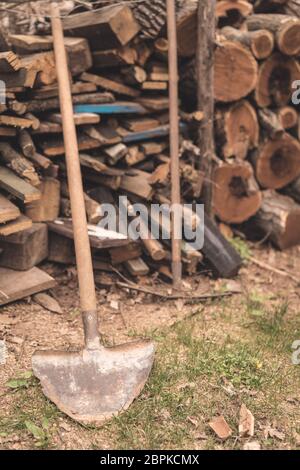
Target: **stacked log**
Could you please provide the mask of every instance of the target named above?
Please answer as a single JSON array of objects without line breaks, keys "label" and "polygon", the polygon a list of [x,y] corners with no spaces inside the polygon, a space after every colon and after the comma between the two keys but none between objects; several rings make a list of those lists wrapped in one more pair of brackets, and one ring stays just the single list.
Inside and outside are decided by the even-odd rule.
[{"label": "stacked log", "polygon": [[[300,226],[288,223],[282,225],[285,229],[284,243],[278,242],[278,226],[275,206],[283,214],[281,207],[285,206],[287,215],[295,213],[295,203],[291,200],[287,203],[287,196],[299,203],[298,184],[300,173],[299,112],[292,100],[294,82],[300,79],[300,0],[241,1],[229,1],[219,0],[216,7],[216,14],[218,26],[214,52],[215,66],[214,96],[215,100],[215,119],[216,165],[213,187],[213,206],[215,214],[221,223],[234,224],[242,224],[247,222],[247,234],[258,236],[262,228],[272,241],[282,249],[300,242]],[[182,53],[181,91],[184,104],[190,112],[194,111],[194,96],[197,91],[195,58]],[[184,20],[191,26],[183,30],[190,35],[182,41],[183,45],[196,42],[196,14],[191,13]],[[274,210],[274,222],[267,224],[263,223],[264,218],[272,219],[272,210]],[[181,37],[182,22],[179,26],[179,43]],[[285,194],[284,204],[280,192]],[[273,204],[268,203],[272,196]],[[183,47],[179,44],[179,53]],[[287,232],[293,231],[293,237]]]}]

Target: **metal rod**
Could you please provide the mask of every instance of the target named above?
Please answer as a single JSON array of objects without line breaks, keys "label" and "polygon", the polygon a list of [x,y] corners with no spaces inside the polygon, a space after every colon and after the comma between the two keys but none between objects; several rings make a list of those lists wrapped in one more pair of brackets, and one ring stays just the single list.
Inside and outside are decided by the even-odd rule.
[{"label": "metal rod", "polygon": [[173,210],[172,237],[172,263],[173,285],[175,289],[181,288],[182,272],[181,247],[182,241],[180,235],[182,228],[182,219],[180,215],[180,210],[175,210],[181,205],[180,188],[179,153],[179,120],[178,91],[178,67],[177,44],[176,17],[175,0],[167,0],[167,14],[168,36],[169,47],[168,48],[169,72],[169,98],[170,102],[169,106],[170,116],[170,140],[171,162],[171,182],[172,190],[171,199]]}]

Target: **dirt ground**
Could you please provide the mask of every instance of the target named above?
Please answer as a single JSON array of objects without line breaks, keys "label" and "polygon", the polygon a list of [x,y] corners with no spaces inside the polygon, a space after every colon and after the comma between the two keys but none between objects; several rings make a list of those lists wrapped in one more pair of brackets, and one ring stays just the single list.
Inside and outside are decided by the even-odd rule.
[{"label": "dirt ground", "polygon": [[[0,339],[5,339],[8,352],[6,364],[0,366],[0,449],[11,449],[242,449],[247,443],[255,441],[262,449],[296,449],[300,447],[300,367],[292,364],[292,344],[300,338],[299,298],[300,294],[300,247],[281,254],[268,247],[251,249],[251,255],[259,261],[286,272],[285,276],[248,261],[235,281],[217,280],[201,275],[185,281],[185,295],[232,291],[237,293],[231,297],[201,303],[178,300],[171,302],[138,292],[131,292],[107,285],[98,288],[99,314],[103,341],[108,345],[117,344],[139,337],[153,337],[157,347],[155,366],[148,384],[140,397],[127,412],[100,429],[80,426],[61,413],[43,396],[38,382],[31,374],[31,355],[37,349],[75,349],[83,342],[75,269],[47,265],[43,267],[57,279],[57,286],[52,292],[65,312],[61,315],[50,313],[29,298],[0,309]],[[239,411],[242,404],[246,405],[255,417],[255,436],[241,438],[238,431]],[[218,439],[207,424],[215,416],[224,416],[232,430],[232,436],[224,442]],[[142,286],[162,290],[167,293],[170,288],[154,277],[142,280]]]}]

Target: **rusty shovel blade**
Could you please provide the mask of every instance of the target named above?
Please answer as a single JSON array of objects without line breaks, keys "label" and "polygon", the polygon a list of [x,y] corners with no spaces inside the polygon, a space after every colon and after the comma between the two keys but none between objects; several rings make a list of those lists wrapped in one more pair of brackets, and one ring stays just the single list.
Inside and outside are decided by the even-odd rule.
[{"label": "rusty shovel blade", "polygon": [[32,362],[34,374],[40,381],[45,394],[59,409],[72,418],[83,424],[101,425],[106,421],[126,410],[142,390],[148,378],[153,364],[155,349],[152,342],[145,341],[112,348],[101,347],[96,350],[84,350],[78,353],[54,352],[38,352],[33,355]]}]

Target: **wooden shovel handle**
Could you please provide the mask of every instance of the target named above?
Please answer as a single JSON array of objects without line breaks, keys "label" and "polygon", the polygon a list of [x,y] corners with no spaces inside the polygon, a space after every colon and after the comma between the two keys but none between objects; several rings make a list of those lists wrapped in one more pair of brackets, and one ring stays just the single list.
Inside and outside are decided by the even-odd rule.
[{"label": "wooden shovel handle", "polygon": [[74,122],[73,107],[67,59],[64,43],[64,38],[59,8],[56,3],[51,3],[51,18],[57,76],[59,91],[60,106],[62,118],[64,140],[67,170],[71,205],[75,246],[79,285],[81,306],[84,316],[85,332],[91,341],[98,335],[97,330],[96,299],[94,278],[90,245],[89,240],[84,198],[76,130]]}]

